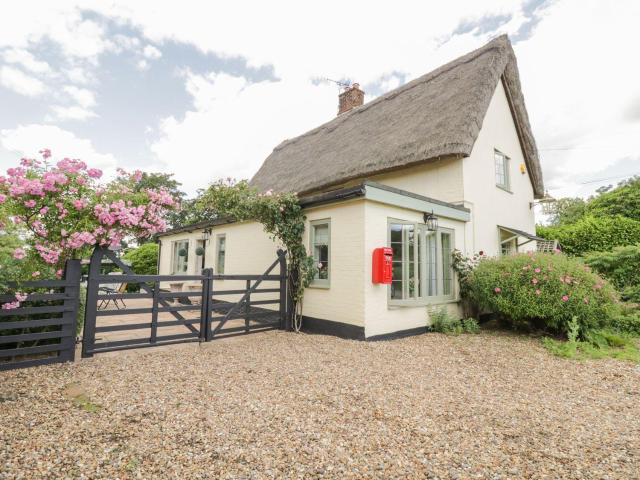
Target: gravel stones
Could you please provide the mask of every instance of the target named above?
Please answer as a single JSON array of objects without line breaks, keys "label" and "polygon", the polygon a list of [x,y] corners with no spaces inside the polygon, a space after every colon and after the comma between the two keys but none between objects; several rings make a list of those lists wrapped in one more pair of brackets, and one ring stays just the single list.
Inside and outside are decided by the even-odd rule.
[{"label": "gravel stones", "polygon": [[203,344],[104,354],[73,364],[55,365],[0,373],[0,478],[465,478],[640,478],[640,378],[633,364],[609,360],[579,362],[551,357],[534,338],[496,333],[452,337],[433,334],[386,342],[356,342],[318,335],[293,334],[275,331]]}]

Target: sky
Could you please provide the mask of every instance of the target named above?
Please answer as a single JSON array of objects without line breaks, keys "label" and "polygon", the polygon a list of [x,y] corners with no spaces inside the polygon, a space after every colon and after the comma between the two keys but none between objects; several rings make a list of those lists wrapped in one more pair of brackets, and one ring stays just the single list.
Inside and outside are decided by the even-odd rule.
[{"label": "sky", "polygon": [[370,100],[506,33],[510,36],[517,57],[526,104],[542,162],[545,186],[553,197],[589,195],[599,188],[640,172],[640,62],[636,61],[640,37],[640,2],[636,0],[505,0],[358,2],[321,2],[287,1],[272,2],[44,1],[24,1],[7,4],[0,19],[0,171],[14,165],[23,156],[34,157],[41,148],[52,148],[55,157],[80,158],[112,175],[117,167],[174,173],[189,195],[219,178],[250,178],[276,145],[332,119],[337,113],[338,85],[325,79],[359,82]]}]

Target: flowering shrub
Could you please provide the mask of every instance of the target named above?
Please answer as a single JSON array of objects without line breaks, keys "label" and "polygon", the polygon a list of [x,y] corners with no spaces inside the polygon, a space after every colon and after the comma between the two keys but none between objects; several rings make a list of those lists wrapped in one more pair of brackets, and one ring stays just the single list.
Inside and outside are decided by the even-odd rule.
[{"label": "flowering shrub", "polygon": [[616,312],[616,292],[608,283],[579,261],[561,254],[535,254],[531,253],[506,256],[482,260],[470,274],[468,282],[470,296],[480,307],[499,314],[506,321],[517,327],[522,327],[531,324],[557,332],[567,333],[568,324],[575,317],[580,326],[581,333],[605,326]]},{"label": "flowering shrub", "polygon": [[[147,238],[166,229],[165,214],[176,206],[175,200],[167,191],[147,189],[138,192],[135,187],[142,177],[140,170],[130,174],[120,169],[116,180],[103,184],[98,183],[103,173],[99,170],[89,167],[80,160],[65,158],[52,165],[50,150],[41,150],[42,160],[22,158],[19,167],[9,168],[6,176],[0,176],[0,206],[4,212],[5,220],[22,229],[26,245],[14,248],[13,259],[42,265],[42,269],[53,269],[59,277],[66,260],[72,258],[83,258],[95,246],[119,247],[125,237]],[[9,280],[25,280],[25,278],[15,278]]]}]

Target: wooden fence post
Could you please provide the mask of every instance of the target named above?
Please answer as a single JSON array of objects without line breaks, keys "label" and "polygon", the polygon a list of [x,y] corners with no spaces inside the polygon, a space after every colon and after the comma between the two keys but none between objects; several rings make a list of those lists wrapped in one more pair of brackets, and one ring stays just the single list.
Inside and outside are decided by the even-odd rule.
[{"label": "wooden fence post", "polygon": [[201,317],[199,337],[201,342],[211,341],[211,301],[213,281],[212,276],[213,276],[213,272],[212,268],[206,268],[202,270],[202,275],[205,277],[202,282],[201,311]]},{"label": "wooden fence post", "polygon": [[92,357],[95,343],[95,338],[96,318],[98,301],[99,283],[98,277],[100,276],[101,262],[104,254],[102,247],[96,247],[93,252],[90,261],[88,277],[83,336],[82,345],[82,358]]},{"label": "wooden fence post", "polygon": [[279,307],[280,319],[279,328],[287,331],[287,269],[286,252],[280,248],[277,252],[279,260],[280,278]]},{"label": "wooden fence post", "polygon": [[63,290],[67,297],[62,304],[70,309],[63,313],[64,322],[61,328],[60,350],[59,355],[61,361],[73,361],[75,358],[75,354],[77,323],[77,319],[80,300],[80,290],[81,268],[80,260],[74,259],[66,260],[64,272],[64,281],[70,284],[65,286]]}]

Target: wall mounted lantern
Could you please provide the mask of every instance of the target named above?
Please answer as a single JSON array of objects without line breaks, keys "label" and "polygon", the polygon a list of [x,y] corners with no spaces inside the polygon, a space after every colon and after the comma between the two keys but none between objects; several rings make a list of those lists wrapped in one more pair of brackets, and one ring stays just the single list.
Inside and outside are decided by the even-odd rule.
[{"label": "wall mounted lantern", "polygon": [[423,215],[424,223],[426,224],[428,232],[429,231],[437,231],[438,229],[438,217],[436,217],[432,211],[431,213],[425,212]]}]

